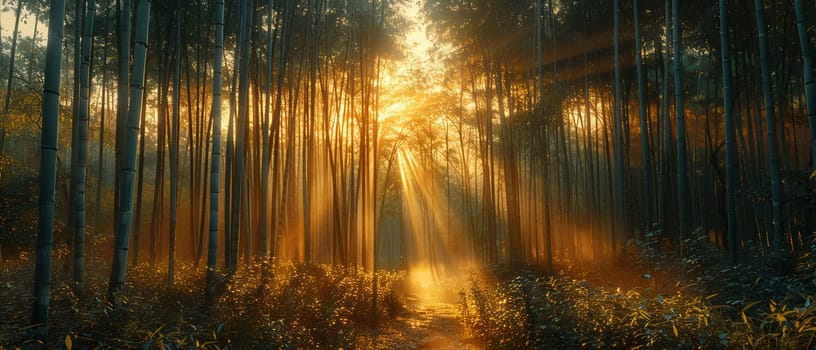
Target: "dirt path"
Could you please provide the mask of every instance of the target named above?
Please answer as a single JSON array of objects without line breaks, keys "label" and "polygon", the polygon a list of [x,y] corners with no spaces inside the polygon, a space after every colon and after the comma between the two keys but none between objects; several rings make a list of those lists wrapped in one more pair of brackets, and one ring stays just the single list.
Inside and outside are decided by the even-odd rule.
[{"label": "dirt path", "polygon": [[362,344],[361,348],[382,349],[438,349],[449,350],[480,349],[475,340],[468,336],[461,322],[458,309],[454,303],[442,301],[426,300],[414,295],[406,297],[406,306],[408,310],[402,315],[380,327],[379,334],[375,334],[370,338],[371,342],[367,344]]}]

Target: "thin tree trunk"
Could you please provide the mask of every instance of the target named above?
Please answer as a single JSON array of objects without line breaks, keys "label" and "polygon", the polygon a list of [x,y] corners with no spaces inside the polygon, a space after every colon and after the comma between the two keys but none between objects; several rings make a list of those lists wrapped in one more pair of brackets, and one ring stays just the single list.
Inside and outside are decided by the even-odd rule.
[{"label": "thin tree trunk", "polygon": [[774,101],[771,83],[771,76],[769,58],[769,51],[767,39],[767,34],[762,4],[762,0],[754,0],[760,57],[760,65],[765,108],[767,135],[767,141],[770,181],[772,209],[772,218],[773,236],[772,251],[776,254],[780,253],[782,240],[783,228],[782,207],[783,195],[780,177],[780,168],[777,144],[777,139],[776,126],[774,114]]},{"label": "thin tree trunk", "polygon": [[642,206],[644,210],[644,214],[643,221],[644,225],[643,229],[648,232],[652,223],[652,207],[653,199],[651,179],[652,179],[651,169],[652,165],[651,161],[648,134],[647,113],[647,103],[645,93],[645,85],[643,73],[643,66],[641,44],[642,46],[639,18],[639,11],[638,0],[633,0],[634,16],[635,45],[635,55],[637,75],[638,100],[639,104],[641,152],[643,173],[643,199]]},{"label": "thin tree trunk", "polygon": [[165,181],[166,145],[168,136],[167,127],[168,121],[167,108],[168,82],[163,78],[165,74],[166,65],[160,63],[158,70],[159,80],[157,88],[158,92],[157,121],[156,160],[154,179],[153,201],[152,208],[149,249],[150,261],[155,264],[158,260],[158,243],[162,240],[162,236],[164,228],[164,205]]},{"label": "thin tree trunk", "polygon": [[[118,36],[118,41],[117,54],[118,58],[117,67],[118,72],[117,83],[117,111],[115,133],[115,165],[116,173],[115,177],[114,204],[115,219],[114,226],[118,227],[118,213],[119,211],[121,179],[119,172],[122,168],[125,152],[125,148],[129,107],[130,66],[131,34],[131,0],[117,0],[117,15],[119,27],[117,32]],[[134,257],[138,256],[134,251]]]},{"label": "thin tree trunk", "polygon": [[[0,126],[0,155],[2,155],[4,151],[4,146],[6,134],[6,130],[4,126]],[[0,244],[0,267],[2,267],[2,247]],[[7,119],[7,114],[0,114],[0,121]],[[4,6],[4,0],[0,0],[0,6]],[[0,34],[2,31],[2,26],[0,23]],[[0,180],[2,177],[2,172],[0,172]],[[0,39],[2,39],[2,35],[0,35]],[[36,39],[36,35],[35,37],[34,39]],[[1,49],[0,53],[2,53]]]},{"label": "thin tree trunk", "polygon": [[238,89],[239,99],[238,106],[237,139],[235,157],[235,168],[232,186],[232,211],[231,226],[232,252],[230,256],[232,260],[231,265],[232,269],[237,268],[238,242],[239,229],[241,221],[242,206],[245,201],[242,198],[245,167],[245,150],[247,141],[246,136],[248,114],[249,80],[249,47],[252,23],[252,0],[242,0],[240,4],[241,18],[240,27],[241,33],[239,43],[240,47],[239,70],[239,85]]},{"label": "thin tree trunk", "polygon": [[673,33],[674,71],[674,79],[677,139],[677,185],[678,189],[677,193],[678,197],[678,239],[681,240],[688,234],[690,221],[689,214],[688,195],[689,197],[688,182],[686,136],[686,128],[682,86],[682,70],[683,64],[682,57],[681,34],[679,11],[679,0],[672,0]]},{"label": "thin tree trunk", "polygon": [[[235,154],[235,127],[236,103],[238,60],[233,60],[234,62],[231,77],[229,104],[229,111],[227,132],[225,164],[224,205],[224,239],[225,271],[229,274],[233,273],[232,259],[233,251],[231,233],[232,235],[232,202],[233,193],[232,189],[234,166],[233,166]],[[233,58],[238,56],[238,45],[236,45]]]},{"label": "thin tree trunk", "polygon": [[33,336],[47,346],[49,297],[51,284],[51,270],[56,180],[56,165],[58,146],[59,103],[60,77],[62,58],[62,42],[64,30],[65,5],[64,0],[51,0],[50,7],[48,38],[46,51],[45,80],[43,90],[43,102],[40,176],[39,213],[35,271],[32,306],[32,326],[31,331]]},{"label": "thin tree trunk", "polygon": [[274,5],[273,0],[269,0],[267,6],[267,38],[265,96],[265,103],[263,111],[262,124],[262,144],[261,167],[261,178],[259,206],[259,233],[261,240],[262,274],[261,289],[262,293],[264,289],[269,275],[269,269],[268,264],[269,260],[268,225],[269,184],[270,140],[270,123],[272,91],[273,57],[274,51],[273,10]]},{"label": "thin tree trunk", "polygon": [[221,136],[222,70],[223,66],[224,36],[224,0],[215,0],[215,44],[213,70],[213,99],[211,112],[213,121],[212,141],[210,193],[210,206],[206,287],[206,303],[211,306],[215,304],[217,276],[216,267],[217,262],[219,217]]},{"label": "thin tree trunk", "polygon": [[109,283],[108,300],[118,308],[120,305],[118,295],[124,285],[127,255],[132,224],[134,179],[136,162],[136,150],[140,121],[144,88],[145,65],[147,52],[150,2],[149,0],[137,0],[135,48],[134,53],[133,76],[131,87],[126,138],[125,150],[121,171],[121,191],[115,239],[114,253],[111,274]]},{"label": "thin tree trunk", "polygon": [[673,182],[671,174],[672,142],[673,137],[671,120],[669,89],[669,70],[670,66],[669,57],[669,41],[671,28],[670,13],[670,0],[665,0],[664,4],[665,10],[664,36],[666,41],[665,49],[662,56],[663,70],[663,77],[661,87],[661,120],[660,124],[663,134],[661,145],[661,176],[658,177],[659,183],[657,187],[661,189],[660,193],[661,223],[664,230],[668,229],[673,222],[673,218],[670,213],[672,212],[671,198]]},{"label": "thin tree trunk", "polygon": [[[619,244],[623,243],[627,234],[627,220],[625,202],[624,197],[626,197],[625,191],[623,143],[623,123],[621,113],[620,59],[619,46],[619,20],[618,18],[619,0],[614,0],[613,4],[614,18],[613,30],[614,40],[614,102],[613,107],[614,111],[614,137],[615,187],[614,196],[615,198],[614,207],[617,208],[613,217],[620,221],[613,229],[613,250]],[[617,254],[617,250],[612,253]]]},{"label": "thin tree trunk", "polygon": [[[68,214],[67,224],[73,234],[76,229],[74,221],[76,217],[75,212],[75,208],[78,197],[77,190],[80,186],[77,182],[80,178],[78,173],[80,170],[79,165],[79,127],[74,127],[78,122],[80,111],[81,100],[80,95],[81,86],[80,81],[80,76],[82,56],[81,49],[82,25],[82,19],[85,0],[79,0],[74,2],[74,13],[73,20],[74,34],[72,39],[73,45],[73,68],[72,72],[73,80],[72,98],[71,102],[72,114],[71,118],[72,122],[71,135],[70,171],[71,173],[69,190],[67,194],[68,200]],[[67,273],[70,269],[71,265],[66,261],[63,268]],[[10,71],[9,78],[13,75]]]},{"label": "thin tree trunk", "polygon": [[101,211],[102,189],[102,185],[104,181],[104,147],[106,114],[108,94],[107,74],[108,70],[104,68],[107,64],[108,42],[106,36],[102,58],[103,59],[102,66],[103,67],[102,72],[103,75],[102,80],[100,117],[100,126],[98,150],[98,169],[97,178],[95,219],[97,231],[101,226]]},{"label": "thin tree trunk", "polygon": [[[15,12],[15,23],[12,37],[11,50],[9,56],[9,70],[6,88],[6,92],[3,110],[3,115],[7,115],[8,113],[10,102],[10,98],[12,90],[13,77],[17,43],[19,25],[23,0],[18,0]],[[0,145],[0,153],[2,153],[2,145]],[[77,33],[80,31],[77,28]],[[77,6],[81,8],[78,4]]]},{"label": "thin tree trunk", "polygon": [[95,0],[87,0],[87,12],[84,19],[84,31],[82,39],[81,56],[79,115],[73,118],[74,122],[71,128],[76,128],[78,144],[74,145],[77,149],[77,155],[76,164],[72,164],[72,176],[78,177],[73,183],[77,186],[72,189],[73,202],[74,244],[74,272],[73,277],[77,294],[82,295],[84,276],[85,254],[84,246],[85,241],[86,207],[86,198],[87,150],[89,110],[90,84],[91,45],[93,38],[95,7]]},{"label": "thin tree trunk", "polygon": [[729,28],[728,21],[728,0],[719,0],[720,18],[720,29],[722,64],[723,94],[723,102],[725,126],[726,170],[726,207],[728,247],[732,263],[736,265],[738,256],[737,251],[738,247],[736,234],[737,230],[735,194],[738,183],[738,164],[736,141],[736,131],[733,112],[732,96],[731,67],[730,49],[728,32]]},{"label": "thin tree trunk", "polygon": [[814,67],[812,46],[807,28],[807,23],[808,19],[805,15],[803,1],[801,0],[795,0],[798,34],[803,60],[803,66],[805,93],[807,108],[807,113],[810,137],[810,167],[811,171],[816,172],[816,77],[814,77]]},{"label": "thin tree trunk", "polygon": [[[138,264],[140,255],[141,229],[144,192],[143,190],[144,184],[145,155],[146,131],[144,127],[140,129],[138,157],[138,173],[137,177],[136,204],[134,210],[132,248],[133,253],[131,264]],[[145,126],[146,113],[141,112],[140,115],[140,124]]]},{"label": "thin tree trunk", "polygon": [[[33,43],[34,42],[38,42],[39,30],[39,23],[41,14],[41,10],[39,6],[35,6],[34,10],[34,25],[31,39]],[[34,80],[34,74],[37,69],[35,63],[34,65],[35,59],[28,59],[28,71],[27,78],[29,82]]]},{"label": "thin tree trunk", "polygon": [[[174,280],[175,264],[175,248],[177,221],[178,179],[179,145],[180,99],[180,77],[181,45],[181,18],[182,4],[181,0],[176,0],[175,33],[175,59],[173,75],[173,106],[171,128],[170,169],[170,236],[168,262],[168,282],[172,285]],[[191,220],[190,227],[192,228],[194,224]],[[190,233],[194,234],[191,228]],[[188,128],[193,127],[188,124]],[[188,105],[189,108],[193,107]]]}]

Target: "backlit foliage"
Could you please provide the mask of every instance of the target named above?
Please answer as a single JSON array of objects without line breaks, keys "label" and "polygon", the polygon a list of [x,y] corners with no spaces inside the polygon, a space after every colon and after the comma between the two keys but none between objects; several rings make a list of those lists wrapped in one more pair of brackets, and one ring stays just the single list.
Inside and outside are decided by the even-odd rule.
[{"label": "backlit foliage", "polygon": [[816,305],[812,304],[813,296],[806,297],[804,303],[792,300],[778,301],[758,301],[742,306],[714,305],[708,297],[686,295],[679,290],[675,295],[654,294],[642,289],[616,290],[592,286],[585,280],[576,280],[565,273],[550,277],[539,277],[524,275],[499,283],[496,288],[486,288],[474,279],[469,290],[462,294],[460,304],[464,322],[473,335],[484,342],[488,347],[509,349],[534,347],[561,348],[702,349],[714,348],[801,349],[813,347],[816,334]]},{"label": "backlit foliage", "polygon": [[563,272],[557,276],[537,277],[531,273],[498,283],[495,288],[489,288],[478,278],[472,279],[469,289],[461,294],[460,301],[463,322],[471,334],[490,348],[510,349],[521,348],[670,349],[804,349],[816,346],[816,307],[813,303],[814,295],[790,297],[780,300],[763,300],[747,303],[739,300],[723,305],[715,304],[716,295],[702,296],[685,292],[683,286],[678,284],[676,293],[670,295],[657,293],[649,287],[628,289],[599,287]]},{"label": "backlit foliage", "polygon": [[[128,348],[159,349],[288,348],[354,348],[360,334],[371,326],[371,274],[358,269],[317,265],[284,263],[275,267],[263,290],[259,289],[261,278],[261,263],[247,268],[223,284],[217,307],[208,310],[203,304],[203,269],[188,263],[177,265],[177,277],[173,286],[167,286],[165,266],[142,264],[129,268],[122,309],[115,312],[105,300],[107,264],[97,260],[89,268],[85,297],[79,297],[70,284],[70,273],[63,272],[60,265],[53,269],[59,276],[52,292],[50,345],[70,343],[73,348],[123,349]],[[25,263],[2,275],[0,283],[0,309],[6,317],[0,324],[0,346],[23,346],[31,343],[25,337],[31,310],[20,305],[27,305],[30,295],[30,278],[32,265]],[[378,312],[380,319],[387,319],[403,308],[394,290],[395,284],[403,278],[403,273],[378,272],[379,295]]]}]

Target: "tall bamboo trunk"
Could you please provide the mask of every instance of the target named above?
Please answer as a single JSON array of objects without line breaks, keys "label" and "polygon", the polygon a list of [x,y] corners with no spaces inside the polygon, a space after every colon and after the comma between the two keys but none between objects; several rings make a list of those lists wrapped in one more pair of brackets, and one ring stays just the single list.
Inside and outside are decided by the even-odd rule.
[{"label": "tall bamboo trunk", "polygon": [[220,181],[221,144],[221,114],[223,61],[224,45],[224,0],[215,0],[215,39],[213,73],[213,98],[211,112],[213,121],[212,142],[212,149],[210,165],[210,208],[207,265],[205,302],[211,306],[215,303],[217,277],[216,266],[217,262],[218,244]]},{"label": "tall bamboo trunk", "polygon": [[110,279],[109,283],[108,300],[117,307],[120,305],[118,295],[124,285],[127,256],[132,225],[134,177],[136,168],[136,150],[142,107],[144,88],[145,67],[148,39],[150,0],[137,0],[135,43],[133,70],[127,125],[126,141],[121,171],[119,211],[117,213],[117,217],[114,252]]},{"label": "tall bamboo trunk", "polygon": [[764,99],[767,134],[767,144],[769,168],[772,211],[772,221],[773,235],[772,246],[774,253],[780,253],[782,241],[783,227],[782,208],[783,194],[781,182],[780,169],[779,153],[777,145],[777,136],[775,119],[774,114],[774,101],[771,83],[771,77],[769,51],[767,39],[767,31],[765,23],[763,5],[761,0],[754,0],[756,18],[760,59],[760,64],[762,84],[762,88]]},{"label": "tall bamboo trunk", "polygon": [[65,5],[64,0],[52,0],[50,4],[50,13],[48,31],[48,42],[46,50],[45,79],[43,90],[43,111],[42,118],[39,204],[39,214],[32,308],[32,326],[31,331],[33,336],[47,346],[48,332],[47,326],[48,322],[49,297],[51,284],[51,267],[52,255],[56,175],[56,163],[58,146],[59,103],[60,77],[62,58],[62,42],[64,30]]},{"label": "tall bamboo trunk", "polygon": [[[107,69],[103,69],[102,75],[102,86],[104,87],[101,92],[100,125],[98,151],[98,166],[95,207],[95,224],[98,231],[101,226],[102,219],[101,212],[102,190],[102,186],[104,182],[104,145],[106,125],[106,114],[108,103],[108,78]],[[102,58],[103,60],[102,65],[103,67],[107,66],[108,41],[106,36],[105,40]]]},{"label": "tall bamboo trunk", "polygon": [[675,112],[677,135],[677,185],[678,207],[678,239],[682,240],[689,232],[690,221],[688,200],[689,194],[687,163],[686,126],[685,117],[682,76],[683,62],[682,57],[681,34],[681,25],[679,13],[679,0],[672,0],[672,10],[673,24],[672,31],[673,45],[674,67]]},{"label": "tall bamboo trunk", "polygon": [[[181,38],[181,19],[182,3],[180,0],[176,0],[175,31],[175,55],[173,75],[173,104],[171,128],[170,167],[170,235],[168,261],[168,282],[172,285],[174,280],[175,266],[175,248],[177,221],[178,179],[180,112],[180,84]],[[190,221],[190,228],[194,227],[194,223]],[[188,125],[189,129],[193,126]],[[193,107],[188,105],[189,108]]]},{"label": "tall bamboo trunk", "polygon": [[77,156],[76,163],[72,163],[72,177],[76,176],[75,186],[72,190],[73,203],[74,245],[74,281],[76,290],[80,295],[83,289],[85,254],[86,196],[87,152],[89,110],[90,84],[91,45],[93,38],[95,7],[95,0],[87,0],[87,12],[84,19],[84,29],[81,48],[80,90],[79,115],[74,116],[72,128],[76,130],[78,144],[73,145],[77,148],[76,154]]},{"label": "tall bamboo trunk", "polygon": [[729,38],[728,9],[727,0],[719,0],[720,20],[720,29],[722,64],[723,102],[725,126],[726,170],[726,207],[728,247],[732,263],[736,265],[738,256],[736,210],[735,195],[738,184],[738,162],[736,142],[736,131],[733,112],[732,97],[731,64]]},{"label": "tall bamboo trunk", "polygon": [[[810,145],[810,166],[811,176],[816,173],[816,77],[814,74],[814,65],[813,50],[807,28],[807,20],[804,10],[804,5],[802,0],[796,0],[795,4],[798,32],[803,61],[803,78],[804,82],[807,117],[809,129]],[[812,231],[815,224],[814,219],[816,216],[816,209],[810,209],[808,215],[811,219],[806,221]]]},{"label": "tall bamboo trunk", "polygon": [[[230,246],[232,250],[230,256],[231,260],[230,264],[232,269],[237,268],[238,254],[238,238],[242,212],[245,201],[242,197],[244,186],[245,160],[246,156],[245,151],[247,144],[246,136],[247,132],[249,85],[249,63],[250,39],[252,23],[252,0],[242,0],[240,4],[241,16],[240,28],[241,32],[239,43],[240,50],[239,67],[238,106],[237,137],[236,141],[234,178],[232,185],[232,213],[230,233],[232,242]],[[245,225],[249,221],[244,221]]]},{"label": "tall bamboo trunk", "polygon": [[640,128],[641,156],[643,176],[642,182],[643,186],[643,198],[642,207],[644,211],[642,219],[644,232],[649,231],[653,220],[652,215],[653,192],[652,189],[652,165],[649,146],[647,112],[647,103],[646,99],[641,46],[642,44],[639,17],[639,11],[638,0],[633,0],[635,43],[635,58],[636,62]]},{"label": "tall bamboo trunk", "polygon": [[810,167],[811,171],[816,171],[816,78],[814,75],[814,67],[812,46],[808,32],[807,25],[808,19],[805,14],[803,0],[795,0],[797,24],[800,46],[803,59],[803,67],[805,92],[810,139]]},{"label": "tall bamboo trunk", "polygon": [[[615,211],[613,217],[619,221],[613,229],[613,249],[617,249],[618,245],[622,245],[627,234],[627,215],[625,205],[625,193],[623,135],[623,123],[621,113],[620,59],[619,46],[619,20],[618,18],[619,0],[614,0],[613,4],[614,18],[613,22],[614,48],[614,102],[613,106],[614,118],[614,156],[615,168],[614,180],[615,178],[614,205]],[[612,253],[617,254],[617,250]]]},{"label": "tall bamboo trunk", "polygon": [[121,179],[119,172],[122,168],[125,153],[126,133],[129,108],[130,68],[131,32],[131,0],[117,0],[118,39],[117,54],[117,110],[115,132],[115,170],[116,168],[114,199],[114,212],[117,213],[114,225],[117,225],[119,206]]}]

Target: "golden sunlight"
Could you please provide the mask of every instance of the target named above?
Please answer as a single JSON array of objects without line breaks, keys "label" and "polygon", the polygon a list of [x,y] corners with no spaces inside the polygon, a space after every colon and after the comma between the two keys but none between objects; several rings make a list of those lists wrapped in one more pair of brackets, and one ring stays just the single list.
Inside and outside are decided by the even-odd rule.
[{"label": "golden sunlight", "polygon": [[[400,8],[405,18],[411,21],[409,28],[403,35],[403,40],[405,57],[403,61],[392,66],[387,66],[382,70],[380,78],[381,95],[379,97],[383,108],[380,107],[378,121],[383,122],[387,120],[397,123],[401,122],[411,114],[410,112],[422,107],[417,100],[421,91],[417,91],[412,88],[412,81],[419,78],[417,74],[429,77],[442,70],[442,64],[436,59],[439,55],[439,46],[434,44],[428,35],[426,20],[418,2],[407,2]],[[437,82],[427,82],[431,89],[439,88]],[[421,71],[417,72],[418,67],[421,67]]]},{"label": "golden sunlight", "polygon": [[418,58],[427,57],[433,47],[433,43],[429,38],[426,28],[427,26],[424,15],[421,12],[420,5],[418,1],[407,2],[405,7],[402,10],[406,18],[413,20],[410,27],[405,36],[405,41],[407,48],[406,53],[414,58]]},{"label": "golden sunlight", "polygon": [[417,161],[413,151],[402,147],[398,153],[399,170],[403,196],[404,217],[409,233],[410,256],[408,256],[408,270],[409,280],[413,293],[427,300],[456,300],[456,294],[451,292],[463,286],[469,273],[475,266],[471,248],[473,243],[469,240],[458,217],[449,215],[449,204],[441,187],[432,170]]},{"label": "golden sunlight", "polygon": [[587,118],[587,108],[583,101],[576,101],[568,106],[566,108],[567,124],[574,130],[580,132],[584,132],[588,127],[590,132],[596,132],[598,129],[603,127],[605,110],[604,109],[605,105],[602,101],[602,97],[592,93],[589,98],[590,99],[589,112],[589,118]]}]

